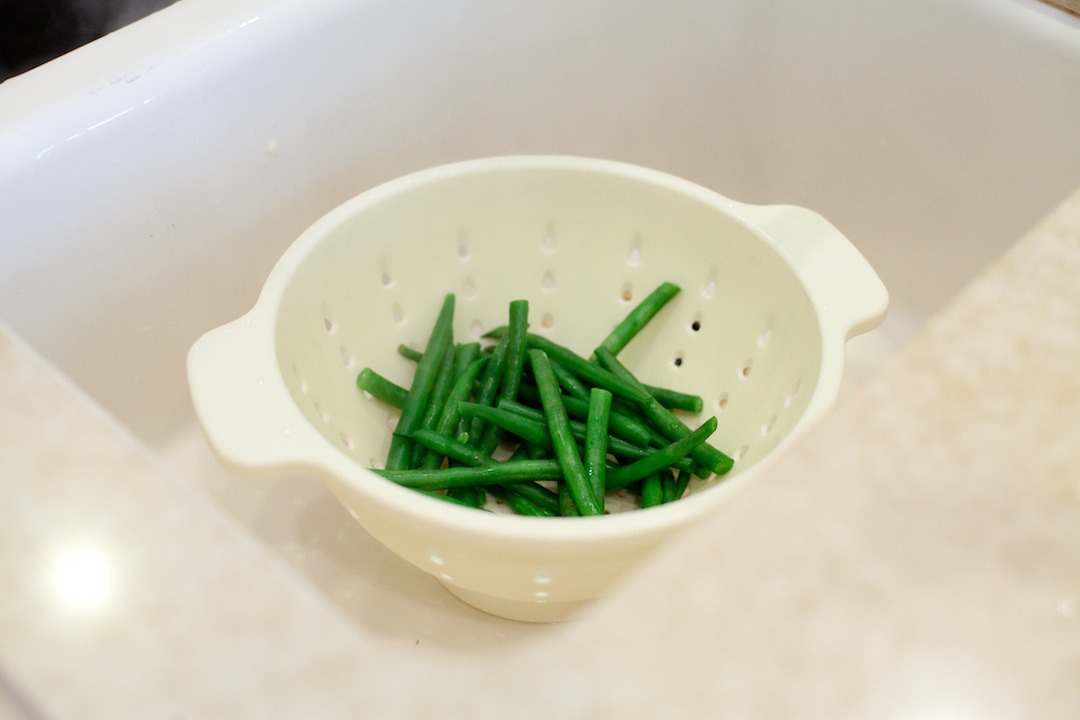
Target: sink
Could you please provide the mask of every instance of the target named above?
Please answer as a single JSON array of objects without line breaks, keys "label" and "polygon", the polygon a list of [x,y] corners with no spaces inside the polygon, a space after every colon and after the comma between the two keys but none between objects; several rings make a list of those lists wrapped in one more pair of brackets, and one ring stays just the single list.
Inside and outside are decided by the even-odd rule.
[{"label": "sink", "polygon": [[176,478],[198,490],[355,622],[386,634],[423,632],[431,645],[459,651],[542,630],[483,615],[450,598],[434,581],[391,556],[361,530],[319,483],[301,477],[261,485],[233,477],[217,467],[195,423],[186,385],[185,355],[198,335],[247,311],[281,251],[313,220],[360,191],[413,170],[472,157],[526,153],[585,154],[644,165],[685,177],[742,202],[806,205],[830,219],[873,264],[891,292],[890,314],[882,328],[850,343],[845,393],[852,393],[963,286],[1080,182],[1080,18],[1040,2],[1021,0],[927,0],[870,4],[846,0],[783,6],[746,0],[677,3],[570,0],[512,4],[481,0],[438,3],[330,0],[185,0],[0,86],[0,319],[104,408]]}]

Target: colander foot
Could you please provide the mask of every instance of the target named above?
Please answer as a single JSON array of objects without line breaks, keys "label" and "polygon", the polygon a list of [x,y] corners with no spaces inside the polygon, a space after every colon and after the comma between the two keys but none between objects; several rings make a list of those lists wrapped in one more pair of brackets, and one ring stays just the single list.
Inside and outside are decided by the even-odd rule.
[{"label": "colander foot", "polygon": [[440,579],[439,582],[452,594],[470,606],[487,613],[508,619],[527,622],[544,623],[562,622],[572,620],[581,616],[590,603],[588,600],[555,602],[538,600],[534,601],[515,600],[480,593],[466,589]]}]

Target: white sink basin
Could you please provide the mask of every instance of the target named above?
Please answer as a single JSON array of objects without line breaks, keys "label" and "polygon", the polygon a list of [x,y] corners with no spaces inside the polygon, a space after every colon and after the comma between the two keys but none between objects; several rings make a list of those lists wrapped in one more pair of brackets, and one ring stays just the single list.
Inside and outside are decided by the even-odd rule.
[{"label": "white sink basin", "polygon": [[606,157],[662,169],[749,203],[792,203],[816,209],[841,229],[874,265],[892,293],[890,316],[881,329],[851,344],[850,385],[855,386],[959,289],[1080,182],[1080,19],[1041,3],[1018,0],[806,3],[782,8],[752,0],[671,3],[557,0],[533,4],[474,1],[437,3],[331,0],[187,0],[0,87],[0,321],[12,327],[148,445],[178,476],[200,488],[356,621],[387,632],[420,626],[447,645],[497,643],[525,628],[469,610],[367,537],[319,484],[302,479],[257,486],[219,471],[194,423],[184,372],[185,353],[198,335],[247,311],[280,252],[314,219],[360,190],[416,169],[464,158],[512,153],[557,153]]}]

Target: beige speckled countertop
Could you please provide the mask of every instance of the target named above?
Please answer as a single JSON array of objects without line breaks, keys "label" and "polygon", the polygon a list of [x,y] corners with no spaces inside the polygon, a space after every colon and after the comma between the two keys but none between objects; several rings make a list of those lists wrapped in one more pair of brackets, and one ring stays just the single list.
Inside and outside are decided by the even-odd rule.
[{"label": "beige speckled countertop", "polygon": [[[678,541],[582,621],[545,627],[496,649],[449,663],[352,623],[188,484],[170,476],[157,460],[18,340],[0,331],[0,695],[1,718],[427,717],[878,718],[941,720],[1080,717],[1080,272],[1080,196],[1077,192],[970,286],[880,373],[731,502],[714,521]],[[100,594],[66,591],[72,573],[98,568]],[[95,547],[112,547],[113,565],[95,564]]]}]

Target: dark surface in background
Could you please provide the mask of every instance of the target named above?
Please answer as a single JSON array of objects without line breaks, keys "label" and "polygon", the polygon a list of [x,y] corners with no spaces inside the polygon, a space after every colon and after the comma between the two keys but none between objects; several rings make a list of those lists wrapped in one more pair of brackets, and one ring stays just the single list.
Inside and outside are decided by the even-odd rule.
[{"label": "dark surface in background", "polygon": [[0,81],[26,71],[171,4],[177,0],[0,0]]}]

